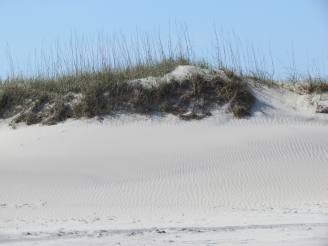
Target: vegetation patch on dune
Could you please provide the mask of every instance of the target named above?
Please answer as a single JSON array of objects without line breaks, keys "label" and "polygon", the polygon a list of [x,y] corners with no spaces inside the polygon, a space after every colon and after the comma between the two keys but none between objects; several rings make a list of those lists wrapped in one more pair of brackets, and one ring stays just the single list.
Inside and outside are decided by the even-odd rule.
[{"label": "vegetation patch on dune", "polygon": [[313,93],[320,94],[328,92],[328,82],[320,78],[315,78],[313,79],[311,78],[305,81],[306,82],[299,86],[302,91],[306,94],[311,94]]},{"label": "vegetation patch on dune", "polygon": [[[186,60],[176,60],[164,61],[150,67],[137,67],[128,69],[124,71],[105,71],[91,74],[86,73],[77,77],[69,76],[53,80],[12,81],[1,85],[0,90],[0,118],[12,118],[11,125],[23,122],[29,125],[40,123],[50,125],[72,118],[103,116],[120,113],[155,114],[153,113],[173,114],[185,120],[201,119],[211,115],[211,110],[218,106],[227,105],[227,110],[238,118],[249,116],[255,99],[243,79],[221,70],[202,69],[198,66],[184,66],[190,69],[196,69],[196,73],[182,74],[181,78],[167,75],[178,66],[189,64]],[[156,82],[147,84],[147,76]]]},{"label": "vegetation patch on dune", "polygon": [[252,93],[254,86],[289,90],[297,94],[310,94],[311,103],[316,105],[316,113],[328,113],[328,84],[326,80],[310,76],[301,83],[298,76],[293,76],[287,81],[278,81],[274,79],[274,70],[270,73],[265,72],[265,63],[258,62],[256,53],[252,52],[246,56],[249,65],[244,67],[238,49],[234,50],[230,43],[226,43],[223,39],[216,39],[216,62],[198,59],[194,54],[187,33],[183,33],[176,43],[169,39],[167,45],[159,38],[154,40],[146,35],[140,42],[129,42],[123,37],[112,43],[100,42],[97,47],[80,46],[78,41],[68,44],[68,50],[57,49],[57,56],[50,55],[48,60],[42,62],[45,66],[33,72],[31,76],[13,73],[5,80],[0,80],[0,119],[10,119],[10,124],[14,126],[19,123],[52,125],[70,118],[84,118],[101,117],[110,115],[134,113],[151,115],[155,114],[159,115],[172,114],[184,120],[199,120],[211,115],[214,109],[221,108],[238,118],[249,117],[256,99]]}]

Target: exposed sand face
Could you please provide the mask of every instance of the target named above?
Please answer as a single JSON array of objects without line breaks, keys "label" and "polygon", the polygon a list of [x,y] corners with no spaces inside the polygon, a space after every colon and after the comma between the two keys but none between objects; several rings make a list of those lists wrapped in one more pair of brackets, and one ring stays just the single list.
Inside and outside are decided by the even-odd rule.
[{"label": "exposed sand face", "polygon": [[[91,121],[74,121],[50,127],[23,127],[13,130],[5,126],[0,126],[0,243],[27,245],[32,242],[42,245],[61,245],[65,244],[90,245],[121,242],[130,245],[156,244],[163,245],[167,243],[205,245],[209,243],[220,243],[227,245],[246,243],[253,245],[269,244],[276,245],[324,245],[328,240],[328,122],[324,115],[316,116],[311,114],[310,105],[297,108],[299,98],[289,96],[287,101],[282,99],[280,92],[276,90],[260,90],[253,88],[259,101],[252,118],[244,120],[235,120],[218,111],[215,116],[198,122],[182,122],[170,117],[159,119],[128,116],[113,120],[106,120],[102,123]],[[165,232],[157,231],[153,227],[164,228]]]}]

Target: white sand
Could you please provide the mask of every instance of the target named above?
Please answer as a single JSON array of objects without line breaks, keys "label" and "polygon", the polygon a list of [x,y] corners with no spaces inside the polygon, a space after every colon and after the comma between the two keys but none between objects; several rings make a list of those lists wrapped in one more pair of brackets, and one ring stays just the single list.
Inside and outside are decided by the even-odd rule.
[{"label": "white sand", "polygon": [[252,118],[243,120],[235,120],[219,111],[213,117],[197,122],[182,122],[170,116],[163,119],[137,116],[123,116],[117,119],[108,119],[101,123],[92,120],[72,121],[50,127],[41,126],[19,127],[15,130],[11,129],[3,121],[0,131],[0,245],[116,245],[205,245],[328,245],[328,122],[327,115],[314,114],[311,103],[293,93],[270,89],[253,89],[259,101]]}]

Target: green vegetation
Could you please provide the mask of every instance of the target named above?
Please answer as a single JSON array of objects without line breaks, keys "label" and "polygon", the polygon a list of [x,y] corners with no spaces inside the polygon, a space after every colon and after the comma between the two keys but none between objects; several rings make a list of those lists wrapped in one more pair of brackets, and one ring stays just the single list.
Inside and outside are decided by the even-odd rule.
[{"label": "green vegetation", "polygon": [[[73,47],[66,53],[72,56],[64,60],[68,61],[67,68],[58,61],[50,62],[50,68],[34,77],[13,75],[5,80],[0,80],[0,119],[11,119],[12,125],[22,122],[28,125],[40,123],[50,125],[72,118],[92,117],[126,113],[152,114],[157,113],[178,115],[183,120],[201,119],[210,115],[213,108],[220,106],[227,105],[227,111],[239,118],[250,116],[255,99],[250,90],[248,81],[252,81],[256,84],[272,87],[279,87],[280,83],[274,80],[273,72],[265,73],[256,59],[256,53],[250,54],[254,59],[254,71],[242,69],[237,59],[242,56],[237,52],[233,53],[233,48],[220,40],[216,40],[222,45],[217,47],[217,57],[219,70],[215,70],[206,60],[195,61],[187,36],[182,40],[187,40],[185,44],[172,44],[170,40],[166,49],[159,38],[158,44],[151,44],[150,40],[146,39],[144,44],[134,50],[123,40],[119,47],[112,47],[112,53],[106,53],[107,47],[97,47],[98,54],[93,50],[84,54],[84,48]],[[168,83],[160,83],[155,86],[143,86],[139,83],[130,83],[141,78],[154,77],[159,78],[172,71],[179,65],[192,65],[209,70],[211,76],[196,76],[180,81],[172,80]],[[319,93],[328,92],[328,82],[322,79],[309,76],[299,87],[306,93]],[[299,81],[293,80],[294,84]],[[103,55],[100,51],[104,51]]]},{"label": "green vegetation", "polygon": [[[216,105],[229,104],[228,110],[237,117],[244,117],[249,115],[255,99],[250,92],[246,83],[239,77],[231,72],[226,80],[219,76],[213,71],[210,80],[199,75],[182,81],[171,81],[167,83],[161,83],[157,86],[145,87],[138,83],[130,83],[132,79],[150,76],[161,76],[173,70],[176,66],[190,64],[187,59],[181,59],[175,60],[171,59],[149,66],[139,66],[122,70],[112,71],[108,70],[95,73],[87,73],[76,76],[65,76],[54,79],[43,80],[39,79],[27,80],[14,80],[3,83],[0,87],[0,118],[7,118],[13,117],[12,124],[24,122],[28,125],[39,123],[48,124],[55,124],[70,118],[93,117],[121,113],[130,113],[151,114],[155,112],[170,113],[179,116],[183,119],[200,119],[210,115],[210,110]],[[191,111],[191,117],[184,115]]]}]

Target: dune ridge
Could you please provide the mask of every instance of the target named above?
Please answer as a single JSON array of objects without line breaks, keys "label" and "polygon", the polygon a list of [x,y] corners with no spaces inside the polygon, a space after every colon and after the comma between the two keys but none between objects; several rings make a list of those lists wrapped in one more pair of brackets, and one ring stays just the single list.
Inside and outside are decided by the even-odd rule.
[{"label": "dune ridge", "polygon": [[212,116],[200,121],[182,121],[174,115],[161,116],[123,115],[112,118],[106,118],[101,122],[92,119],[72,120],[53,126],[29,126],[19,125],[16,130],[9,128],[6,122],[2,122],[0,128],[0,156],[0,243],[11,245],[28,245],[33,242],[37,245],[59,245],[75,243],[82,245],[101,245],[105,243],[122,243],[137,245],[149,244],[164,245],[170,242],[174,245],[215,243],[225,245],[238,244],[261,245],[324,245],[328,240],[328,127],[328,114],[316,113],[318,103],[293,91],[281,88],[274,88],[250,82],[250,87],[256,99],[251,118],[237,119],[220,107],[214,110]]}]

